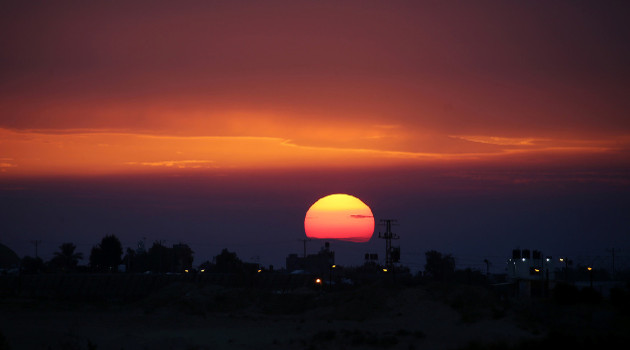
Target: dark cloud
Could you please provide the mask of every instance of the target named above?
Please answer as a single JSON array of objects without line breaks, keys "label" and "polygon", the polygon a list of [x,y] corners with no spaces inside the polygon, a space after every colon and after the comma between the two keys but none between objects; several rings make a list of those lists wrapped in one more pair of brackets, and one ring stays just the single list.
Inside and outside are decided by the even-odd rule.
[{"label": "dark cloud", "polygon": [[373,218],[373,216],[366,215],[352,214],[350,216],[351,218],[362,219],[369,218]]}]

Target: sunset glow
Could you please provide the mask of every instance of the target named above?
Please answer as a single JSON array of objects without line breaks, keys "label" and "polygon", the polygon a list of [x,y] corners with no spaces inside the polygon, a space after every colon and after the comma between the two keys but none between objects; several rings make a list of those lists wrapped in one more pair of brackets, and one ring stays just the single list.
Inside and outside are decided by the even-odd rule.
[{"label": "sunset glow", "polygon": [[[610,34],[589,9],[567,4],[557,5],[562,20],[542,6],[498,3],[484,6],[446,2],[432,5],[411,2],[397,6],[368,2],[318,2],[299,5],[285,1],[245,5],[192,2],[188,8],[175,4],[138,1],[122,6],[96,1],[68,10],[53,4],[6,6],[0,15],[3,48],[0,90],[0,178],[29,176],[213,172],[228,169],[258,170],[263,169],[422,167],[428,165],[462,166],[515,163],[540,164],[629,164],[630,143],[627,54],[625,36]],[[572,32],[597,34],[583,36]]]},{"label": "sunset glow", "polygon": [[[522,245],[568,258],[570,252],[551,253],[556,247],[630,246],[628,231],[630,190],[630,7],[624,2],[580,1],[425,1],[335,0],[199,1],[55,1],[0,1],[0,241],[33,256],[33,242],[43,241],[38,254],[52,254],[61,243],[73,241],[86,258],[101,234],[112,233],[126,237],[125,246],[135,248],[139,240],[190,243],[199,261],[211,259],[221,247],[237,250],[244,260],[282,266],[285,255],[297,252],[307,255],[319,248],[315,244],[297,244],[305,229],[307,237],[369,243],[361,245],[338,241],[334,249],[357,249],[347,254],[337,251],[338,264],[360,260],[366,252],[383,255],[383,241],[372,239],[375,215],[399,221],[403,260],[423,258],[424,249],[484,251],[476,262]],[[316,199],[335,192],[355,194],[368,203],[347,195],[325,197],[304,214]]]},{"label": "sunset glow", "polygon": [[307,237],[318,239],[332,239],[356,242],[366,242],[370,240],[374,231],[374,217],[369,207],[359,199],[353,196],[345,194],[333,194],[322,198],[315,202],[308,210],[304,222],[304,226]]},{"label": "sunset glow", "polygon": [[[328,167],[363,167],[443,165],[465,164],[470,162],[482,164],[521,160],[540,164],[550,160],[585,159],[604,156],[610,158],[620,157],[629,141],[625,138],[602,140],[549,140],[485,137],[439,137],[425,144],[407,145],[392,149],[390,145],[380,149],[378,142],[364,142],[357,138],[344,145],[332,145],[336,142],[324,131],[318,145],[310,145],[308,140],[260,136],[175,136],[159,134],[80,130],[56,131],[18,131],[0,128],[0,176],[119,174],[208,171],[236,169],[256,169]],[[420,151],[425,148],[434,150],[430,152]],[[332,144],[326,146],[327,138]],[[318,130],[313,128],[314,136]]]}]

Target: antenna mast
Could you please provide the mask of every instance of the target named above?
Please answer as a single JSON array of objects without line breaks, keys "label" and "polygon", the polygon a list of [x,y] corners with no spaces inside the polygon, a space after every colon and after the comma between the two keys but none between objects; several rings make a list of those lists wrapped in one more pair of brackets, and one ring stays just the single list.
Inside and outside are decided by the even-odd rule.
[{"label": "antenna mast", "polygon": [[38,248],[39,244],[43,241],[39,240],[34,240],[30,242],[34,245],[35,249],[35,258],[38,259]]},{"label": "antenna mast", "polygon": [[[381,219],[381,225],[386,225],[386,232],[384,233],[379,232],[379,238],[385,239],[386,243],[386,259],[385,264],[388,269],[393,268],[393,263],[398,261],[400,252],[399,248],[393,248],[391,241],[399,239],[400,237],[392,232],[391,229],[392,224],[396,224],[398,220],[392,219]],[[393,251],[396,250],[396,252]]]},{"label": "antenna mast", "polygon": [[309,238],[306,238],[298,240],[303,242],[303,257],[306,258],[306,243],[312,240]]}]

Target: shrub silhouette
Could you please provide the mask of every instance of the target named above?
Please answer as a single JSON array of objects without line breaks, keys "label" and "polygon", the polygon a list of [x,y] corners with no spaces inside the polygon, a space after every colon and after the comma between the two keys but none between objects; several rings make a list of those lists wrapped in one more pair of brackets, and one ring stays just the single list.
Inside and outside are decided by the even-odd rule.
[{"label": "shrub silhouette", "polygon": [[554,288],[553,293],[553,299],[557,304],[564,305],[572,305],[577,303],[579,299],[579,292],[578,288],[572,285],[564,283],[560,283]]},{"label": "shrub silhouette", "polygon": [[21,261],[21,265],[22,273],[27,274],[34,274],[45,271],[45,266],[43,260],[40,258],[34,258],[29,256],[25,256]]},{"label": "shrub silhouette", "polygon": [[582,289],[579,294],[579,298],[581,302],[591,304],[595,304],[600,303],[602,299],[602,295],[596,290],[593,288],[588,287]]}]

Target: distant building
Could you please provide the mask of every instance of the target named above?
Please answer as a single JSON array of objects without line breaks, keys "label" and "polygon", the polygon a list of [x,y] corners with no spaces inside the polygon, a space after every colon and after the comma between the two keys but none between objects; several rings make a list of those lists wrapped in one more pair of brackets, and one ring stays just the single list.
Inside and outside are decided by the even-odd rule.
[{"label": "distant building", "polygon": [[508,278],[512,280],[556,280],[556,270],[561,266],[555,266],[552,257],[543,255],[540,251],[536,250],[531,251],[528,249],[514,249],[512,253],[512,258],[508,260]]},{"label": "distant building", "polygon": [[515,295],[522,297],[535,297],[549,296],[550,291],[556,283],[557,271],[561,266],[556,265],[551,256],[544,256],[539,250],[519,249],[512,250],[512,258],[508,259],[507,278],[515,287],[514,291]]},{"label": "distant building", "polygon": [[316,254],[311,254],[304,257],[300,257],[296,254],[290,254],[286,259],[286,269],[290,272],[301,270],[307,272],[317,274],[323,274],[328,272],[334,263],[334,252],[330,250],[329,242],[326,242],[324,247]]}]

